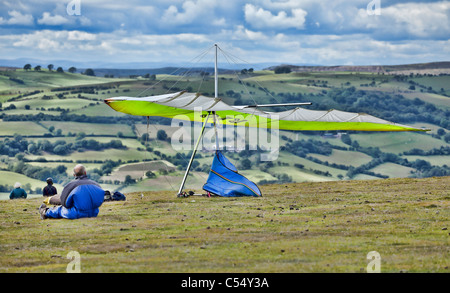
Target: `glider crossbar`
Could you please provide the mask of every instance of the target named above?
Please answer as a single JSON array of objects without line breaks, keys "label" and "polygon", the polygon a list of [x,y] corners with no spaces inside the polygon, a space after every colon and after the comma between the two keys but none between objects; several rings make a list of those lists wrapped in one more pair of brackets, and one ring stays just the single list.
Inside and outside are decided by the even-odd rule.
[{"label": "glider crossbar", "polygon": [[271,104],[266,104],[250,105],[246,105],[238,106],[234,105],[233,107],[240,109],[251,108],[265,107],[269,107],[288,106],[295,106],[308,105],[312,105],[312,103],[310,102],[303,102],[301,103],[289,103]]}]

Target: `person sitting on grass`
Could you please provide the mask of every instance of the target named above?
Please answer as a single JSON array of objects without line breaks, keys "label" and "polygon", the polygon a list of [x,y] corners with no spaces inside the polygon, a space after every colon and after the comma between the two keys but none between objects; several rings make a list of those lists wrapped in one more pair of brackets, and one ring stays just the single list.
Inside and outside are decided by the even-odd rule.
[{"label": "person sitting on grass", "polygon": [[48,196],[46,197],[52,196],[57,194],[57,190],[53,185],[53,179],[49,177],[46,181],[47,182],[47,186],[44,187],[43,192],[43,196]]},{"label": "person sitting on grass", "polygon": [[14,188],[11,192],[9,196],[10,199],[27,198],[27,194],[25,190],[22,188],[21,187],[21,183],[17,182],[16,182],[14,186]]},{"label": "person sitting on grass", "polygon": [[48,208],[45,203],[40,206],[39,211],[41,219],[53,218],[58,219],[58,218],[75,219],[87,217],[96,217],[99,212],[99,208],[102,204],[104,200],[104,191],[97,182],[88,179],[85,167],[79,164],[74,167],[73,174],[75,178],[66,185],[62,191],[60,196],[58,195],[48,198],[43,202],[47,202],[51,204],[61,204],[54,207]]}]

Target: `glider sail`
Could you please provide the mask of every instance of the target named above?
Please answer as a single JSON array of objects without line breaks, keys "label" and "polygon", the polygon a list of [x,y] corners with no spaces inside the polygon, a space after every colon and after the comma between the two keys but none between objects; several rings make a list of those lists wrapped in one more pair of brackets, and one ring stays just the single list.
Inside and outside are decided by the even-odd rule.
[{"label": "glider sail", "polygon": [[[428,131],[430,130],[394,123],[366,114],[346,112],[337,110],[321,111],[304,109],[298,106],[311,103],[299,103],[237,106],[229,105],[218,97],[218,82],[217,55],[218,45],[215,43],[215,89],[214,98],[205,96],[199,93],[192,93],[185,91],[162,95],[143,97],[117,97],[105,99],[105,103],[117,111],[132,115],[145,116],[157,116],[203,123],[202,132],[198,139],[179,190],[178,196],[183,195],[182,191],[209,117],[213,114],[215,131],[217,123],[248,127],[257,127],[278,130],[309,131],[331,131],[335,130],[350,131]],[[261,193],[256,185],[238,173],[235,167],[218,151],[216,152],[210,174],[203,190],[223,196],[261,196]],[[270,106],[295,106],[295,109],[279,112],[270,112],[261,110]],[[216,130],[216,150],[218,150],[218,138]]]},{"label": "glider sail", "polygon": [[204,190],[213,194],[224,197],[231,197],[252,196],[257,197],[262,196],[258,186],[239,173],[236,168],[220,151],[216,151],[208,178],[203,187]]},{"label": "glider sail", "polygon": [[[204,122],[208,113],[214,113],[218,119],[218,123],[230,125],[271,128],[272,123],[277,123],[277,128],[281,130],[312,131],[350,130],[359,131],[425,131],[429,130],[395,123],[366,114],[346,112],[337,110],[322,111],[305,109],[300,107],[291,110],[280,112],[272,112],[262,111],[257,105],[251,106],[236,106],[228,105],[219,98],[210,98],[197,93],[191,93],[183,91],[176,93],[138,98],[134,97],[118,97],[106,99],[105,103],[115,110],[128,114],[142,116],[156,116],[200,122]],[[202,112],[196,114],[195,111]]]}]

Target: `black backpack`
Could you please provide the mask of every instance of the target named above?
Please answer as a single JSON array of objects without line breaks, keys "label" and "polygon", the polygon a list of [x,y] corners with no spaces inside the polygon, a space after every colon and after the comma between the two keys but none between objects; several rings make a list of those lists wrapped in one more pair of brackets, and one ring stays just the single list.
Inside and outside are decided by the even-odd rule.
[{"label": "black backpack", "polygon": [[113,192],[115,193],[111,196],[112,200],[118,201],[122,201],[126,200],[126,199],[125,195],[117,191],[115,192]]},{"label": "black backpack", "polygon": [[115,191],[111,196],[111,193],[107,190],[106,189],[104,197],[104,201],[122,201],[126,200],[126,199],[125,195],[119,192],[120,191]]}]

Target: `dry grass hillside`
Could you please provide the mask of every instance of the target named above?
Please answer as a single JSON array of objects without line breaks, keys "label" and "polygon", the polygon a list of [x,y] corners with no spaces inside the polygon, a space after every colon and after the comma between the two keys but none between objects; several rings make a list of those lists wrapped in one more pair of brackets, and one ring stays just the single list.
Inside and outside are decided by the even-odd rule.
[{"label": "dry grass hillside", "polygon": [[263,198],[210,198],[198,196],[178,198],[171,192],[140,192],[127,194],[127,200],[120,202],[105,202],[101,207],[98,217],[75,220],[40,220],[37,210],[42,198],[0,201],[0,272],[65,272],[71,260],[66,257],[73,250],[80,254],[81,272],[92,273],[100,272],[235,273],[365,272],[369,263],[367,256],[370,251],[379,252],[381,272],[449,272],[450,206],[450,177],[420,179],[392,179],[361,181],[357,180],[273,185],[262,185]]}]

